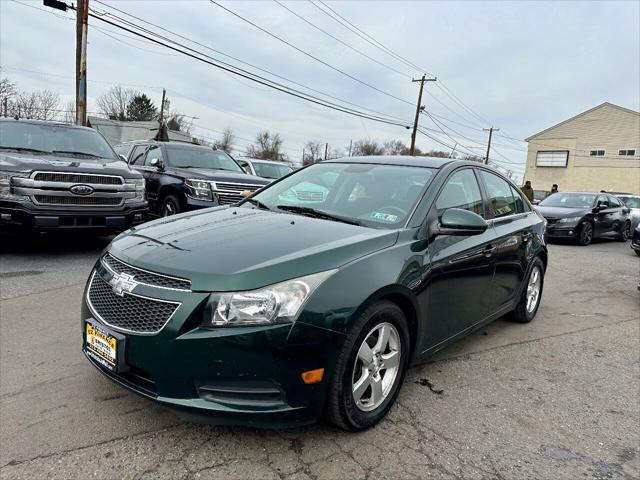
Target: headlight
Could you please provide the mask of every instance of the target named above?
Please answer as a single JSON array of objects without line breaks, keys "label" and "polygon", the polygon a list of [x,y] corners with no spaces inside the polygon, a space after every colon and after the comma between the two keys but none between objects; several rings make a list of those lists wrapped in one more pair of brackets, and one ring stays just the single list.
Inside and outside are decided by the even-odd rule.
[{"label": "headlight", "polygon": [[577,216],[579,217],[575,217],[563,218],[559,219],[559,223],[578,223],[583,217],[581,216]]},{"label": "headlight", "polygon": [[185,185],[189,188],[190,192],[188,194],[189,197],[199,200],[209,201],[213,201],[213,194],[210,182],[202,180],[193,179],[185,180]]},{"label": "headlight", "polygon": [[146,200],[145,181],[143,177],[139,179],[127,179],[124,181],[128,184],[135,186],[135,196],[132,198],[128,198],[124,203],[138,203]]},{"label": "headlight", "polygon": [[28,198],[27,196],[14,194],[12,187],[16,185],[13,179],[26,178],[30,175],[27,173],[16,173],[12,172],[0,171],[0,198],[5,199],[19,200]]},{"label": "headlight", "polygon": [[290,280],[259,289],[250,291],[212,294],[205,312],[204,326],[212,326],[217,327],[232,326],[266,325],[292,322],[296,320],[304,304],[317,287],[338,270],[330,270]]}]

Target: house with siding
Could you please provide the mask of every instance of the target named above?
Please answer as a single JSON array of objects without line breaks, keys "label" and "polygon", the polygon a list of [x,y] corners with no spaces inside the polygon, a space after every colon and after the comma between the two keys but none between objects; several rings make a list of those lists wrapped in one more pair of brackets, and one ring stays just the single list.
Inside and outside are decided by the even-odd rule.
[{"label": "house with siding", "polygon": [[548,128],[526,139],[528,143],[527,163],[524,179],[531,181],[535,190],[550,190],[552,184],[558,184],[560,191],[596,191],[623,192],[640,194],[640,112],[606,102]]}]

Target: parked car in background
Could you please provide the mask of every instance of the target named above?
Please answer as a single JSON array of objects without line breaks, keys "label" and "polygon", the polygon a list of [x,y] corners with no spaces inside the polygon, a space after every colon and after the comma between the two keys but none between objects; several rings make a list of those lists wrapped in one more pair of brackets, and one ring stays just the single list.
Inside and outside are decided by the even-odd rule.
[{"label": "parked car in background", "polygon": [[89,230],[107,233],[122,231],[143,221],[147,211],[144,180],[141,174],[129,167],[98,132],[92,129],[53,122],[8,119],[0,119],[0,225],[1,229],[18,228],[37,230]]},{"label": "parked car in background", "polygon": [[[81,312],[85,356],[99,371],[118,384],[182,413],[214,422],[277,426],[312,422],[324,414],[344,430],[363,430],[382,420],[394,403],[409,365],[426,361],[432,354],[507,313],[517,323],[531,322],[540,304],[547,261],[543,217],[531,208],[514,183],[489,167],[472,162],[430,157],[385,156],[345,158],[316,163],[269,185],[240,203],[153,221],[115,239],[96,264],[88,282]],[[313,206],[288,194],[308,188],[300,185],[324,185],[329,193]]]},{"label": "parked car in background", "polygon": [[543,190],[534,190],[534,198],[532,204],[536,205],[538,204],[547,197],[550,193],[549,191]]},{"label": "parked car in background", "polygon": [[122,143],[114,148],[128,160],[130,166],[142,173],[145,178],[150,211],[155,216],[168,216],[185,211],[235,203],[269,183],[267,180],[245,173],[238,163],[224,151],[205,146],[181,142],[162,142],[151,140]]},{"label": "parked car in background", "polygon": [[631,228],[634,229],[640,224],[640,195],[621,194],[616,196],[632,211],[630,212]]},{"label": "parked car in background", "polygon": [[638,256],[640,256],[640,225],[639,225],[634,229],[631,243],[631,247]]},{"label": "parked car in background", "polygon": [[546,236],[552,238],[566,238],[575,240],[581,245],[589,245],[593,238],[604,237],[614,237],[622,242],[628,240],[631,230],[630,209],[617,198],[607,193],[579,192],[560,192],[551,195],[537,205],[537,209],[547,220]]},{"label": "parked car in background", "polygon": [[274,180],[282,177],[292,172],[293,168],[289,165],[287,163],[267,160],[247,158],[241,158],[236,160],[247,173],[267,179]]}]

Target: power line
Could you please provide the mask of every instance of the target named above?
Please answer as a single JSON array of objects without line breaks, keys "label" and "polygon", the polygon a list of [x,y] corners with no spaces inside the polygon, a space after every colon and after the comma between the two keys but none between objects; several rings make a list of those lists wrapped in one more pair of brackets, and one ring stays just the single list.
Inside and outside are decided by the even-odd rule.
[{"label": "power line", "polygon": [[411,76],[396,69],[384,63],[379,61],[358,49],[338,38],[332,34],[321,28],[308,20],[301,15],[292,10],[286,6],[279,0],[272,0],[279,5],[304,22],[328,36],[343,45],[359,54],[364,57],[365,57],[379,65],[384,67],[398,74],[407,78],[412,78]]},{"label": "power line", "polygon": [[[398,120],[404,122],[409,123],[407,120],[357,104],[311,87],[250,63],[204,44],[146,20],[127,12],[98,0],[94,1],[111,9],[152,26],[181,39],[238,62],[242,64],[310,91],[334,100],[380,115]],[[136,25],[114,14],[106,13],[108,15],[118,19],[130,25],[134,26]],[[160,38],[166,39],[172,42],[175,41],[144,28],[143,30]]]},{"label": "power line", "polygon": [[211,3],[219,7],[238,18],[263,32],[273,38],[285,44],[308,57],[325,66],[363,85],[395,100],[412,105],[414,105],[408,101],[381,89],[350,74],[313,55],[282,38],[231,10],[214,0],[210,0]]}]

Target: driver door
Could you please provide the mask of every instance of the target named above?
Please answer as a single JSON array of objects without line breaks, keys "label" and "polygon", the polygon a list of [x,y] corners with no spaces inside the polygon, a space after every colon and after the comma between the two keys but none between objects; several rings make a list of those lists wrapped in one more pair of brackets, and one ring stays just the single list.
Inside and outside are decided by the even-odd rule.
[{"label": "driver door", "polygon": [[600,205],[605,206],[600,211],[594,214],[595,231],[594,232],[595,236],[599,236],[610,231],[613,227],[614,216],[614,212],[611,208],[607,195],[602,194],[597,197],[596,206]]},{"label": "driver door", "polygon": [[[490,227],[480,235],[464,236],[437,236],[428,244],[431,264],[431,278],[428,286],[421,295],[420,301],[425,303],[426,321],[429,326],[426,331],[425,346],[432,347],[471,327],[484,319],[489,313],[491,294],[491,286],[495,268],[493,256],[495,249],[496,236],[494,228]],[[458,208],[468,210],[487,218],[485,205],[474,169],[465,168],[456,171],[449,177],[439,194],[434,207],[439,221],[446,208]]]},{"label": "driver door", "polygon": [[161,145],[151,145],[147,151],[144,160],[144,166],[140,170],[143,174],[145,178],[147,197],[151,211],[157,211],[161,207],[158,203],[161,184],[161,172],[155,167],[150,164],[151,160],[157,159],[164,164],[165,162]]}]

